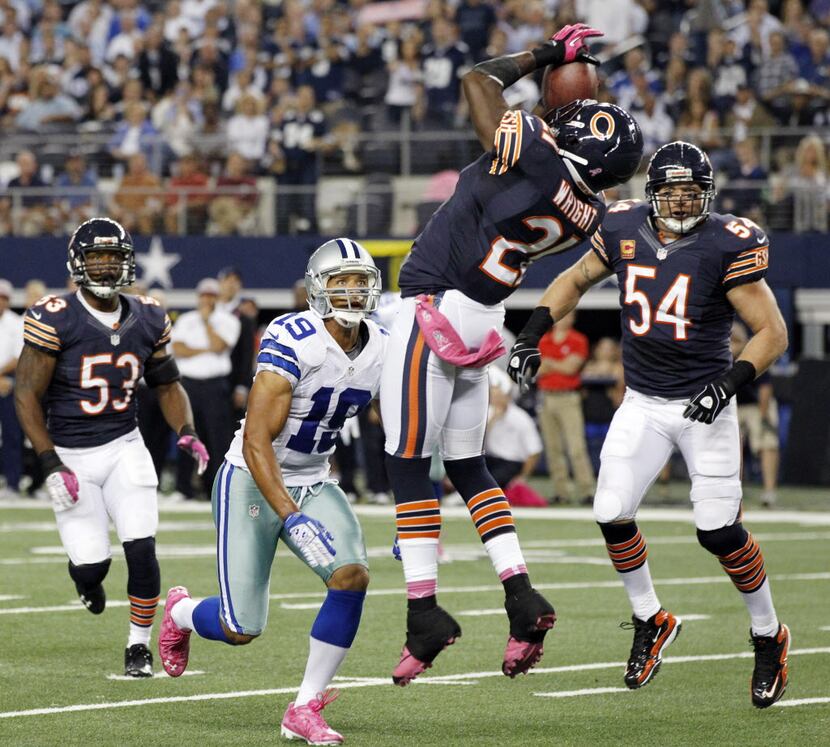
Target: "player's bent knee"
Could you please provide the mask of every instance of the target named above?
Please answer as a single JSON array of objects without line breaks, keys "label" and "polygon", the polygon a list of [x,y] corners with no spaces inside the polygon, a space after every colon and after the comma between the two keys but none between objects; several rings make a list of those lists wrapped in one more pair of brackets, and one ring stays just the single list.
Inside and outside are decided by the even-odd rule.
[{"label": "player's bent knee", "polygon": [[617,521],[634,518],[625,514],[622,498],[617,492],[612,489],[604,488],[598,488],[594,498],[593,507],[593,512],[596,522],[600,524],[609,524]]},{"label": "player's bent knee", "polygon": [[332,575],[327,584],[329,589],[349,591],[365,591],[368,587],[370,578],[368,569],[364,566],[359,564],[350,564],[337,569]]},{"label": "player's bent knee", "polygon": [[260,636],[258,634],[248,634],[238,633],[229,629],[225,624],[224,621],[220,621],[224,633],[228,643],[235,646],[248,644]]},{"label": "player's bent knee", "polygon": [[746,544],[748,533],[739,521],[731,525],[712,530],[697,529],[698,540],[702,547],[716,556],[726,556],[741,549]]},{"label": "player's bent knee", "polygon": [[111,560],[109,558],[101,562],[96,563],[76,565],[69,561],[68,568],[71,579],[83,589],[90,590],[101,584],[106,577],[111,564]]},{"label": "player's bent knee", "polygon": [[132,563],[150,566],[156,562],[155,538],[152,536],[124,542],[122,546],[128,563]]},{"label": "player's bent knee", "polygon": [[728,498],[699,500],[693,501],[693,509],[695,525],[698,530],[707,531],[713,531],[736,523],[740,513],[741,497],[737,496]]}]

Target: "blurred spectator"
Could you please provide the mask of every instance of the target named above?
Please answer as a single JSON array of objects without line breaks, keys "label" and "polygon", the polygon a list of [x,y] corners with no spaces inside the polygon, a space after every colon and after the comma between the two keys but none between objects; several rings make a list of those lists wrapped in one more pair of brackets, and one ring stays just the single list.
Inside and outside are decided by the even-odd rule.
[{"label": "blurred spectator", "polygon": [[455,9],[455,22],[459,30],[460,38],[467,46],[473,61],[478,62],[489,56],[483,53],[489,41],[491,31],[495,26],[497,18],[494,8],[487,0],[462,0]]},{"label": "blurred spectator", "polygon": [[[743,440],[748,442],[752,456],[759,460],[763,486],[761,501],[763,505],[770,507],[776,504],[779,462],[778,409],[773,392],[772,378],[769,371],[765,371],[761,376],[738,390],[736,394],[739,425]],[[733,322],[730,343],[733,358],[737,359],[748,342],[748,335],[745,327],[739,321]]]},{"label": "blurred spectator", "polygon": [[209,177],[201,168],[198,158],[192,154],[183,156],[175,165],[174,173],[169,180],[167,193],[165,199],[165,230],[171,234],[202,234],[207,224],[208,205],[211,196],[208,191]]},{"label": "blurred spectator", "polygon": [[645,78],[642,74],[637,74],[634,79],[640,106],[631,109],[631,113],[641,128],[644,143],[643,157],[648,158],[660,147],[671,140],[674,127],[674,122],[666,110],[663,101],[649,88]]},{"label": "blurred spectator", "polygon": [[159,165],[162,142],[157,131],[147,116],[145,105],[141,103],[131,103],[125,110],[125,120],[119,124],[108,145],[110,154],[116,161],[123,162],[130,160],[134,155],[140,154],[145,158],[145,162],[153,163],[157,168]]},{"label": "blurred spectator", "polygon": [[252,385],[257,327],[257,315],[246,311],[242,296],[243,282],[240,270],[232,266],[223,268],[218,274],[219,292],[218,308],[235,316],[240,322],[240,332],[239,337],[231,352],[231,370],[229,376],[229,382],[234,412],[236,419],[244,417],[249,390]]},{"label": "blurred spectator", "polygon": [[89,169],[83,154],[77,151],[73,151],[67,157],[64,164],[64,171],[56,178],[54,185],[59,192],[56,204],[60,223],[65,227],[74,227],[93,216],[93,205],[94,191],[97,186],[97,181],[94,170]]},{"label": "blurred spectator", "polygon": [[431,33],[432,41],[422,48],[424,79],[427,100],[426,119],[429,125],[438,129],[451,128],[455,126],[460,97],[460,77],[467,62],[468,50],[467,46],[457,40],[457,30],[454,24],[443,18],[436,18],[431,25]]},{"label": "blurred spectator", "polygon": [[790,97],[793,81],[799,76],[796,61],[786,48],[786,40],[784,34],[778,30],[769,34],[769,54],[765,56],[758,68],[756,87],[760,94],[761,99],[779,121],[783,122],[786,118],[790,108]]},{"label": "blurred spectator", "polygon": [[573,312],[560,319],[540,341],[541,364],[539,369],[538,388],[542,395],[542,407],[539,420],[545,446],[547,464],[554,492],[553,503],[566,502],[570,492],[568,462],[574,479],[576,494],[586,505],[593,500],[594,475],[587,451],[580,393],[580,371],[588,358],[589,346],[586,336],[572,328],[575,316]]},{"label": "blurred spectator", "polygon": [[246,68],[241,70],[236,74],[222,97],[222,108],[224,112],[232,112],[237,109],[237,106],[242,96],[252,96],[258,103],[260,109],[264,108],[266,99],[262,90],[253,80],[252,72],[250,68]]},{"label": "blurred spectator", "polygon": [[178,68],[179,58],[164,38],[161,25],[155,24],[148,29],[144,38],[141,52],[138,58],[138,68],[143,87],[151,96],[153,100],[158,100],[175,87],[178,80]]},{"label": "blurred spectator", "polygon": [[30,279],[24,287],[24,300],[23,307],[27,309],[40,299],[47,295],[47,288],[44,282],[38,279]]},{"label": "blurred spectator", "polygon": [[9,307],[13,288],[10,282],[0,278],[0,430],[2,434],[2,447],[0,451],[3,472],[6,482],[6,497],[16,497],[23,468],[23,434],[16,417],[14,405],[14,376],[19,356],[23,346],[23,321],[21,316],[11,311]]},{"label": "blurred spectator", "polygon": [[620,342],[612,338],[606,337],[600,339],[593,347],[591,355],[581,372],[582,395],[582,409],[585,422],[586,440],[591,462],[595,472],[599,470],[601,449],[614,413],[621,403],[625,392],[625,387]]},{"label": "blurred spectator", "polygon": [[396,125],[400,124],[404,112],[409,112],[414,120],[420,120],[423,115],[423,83],[424,77],[420,59],[420,49],[415,39],[411,37],[402,41],[398,58],[389,62],[388,67],[389,74],[387,88],[384,101],[389,122]]},{"label": "blurred spectator", "polygon": [[728,37],[722,29],[718,28],[710,31],[708,35],[708,42],[706,66],[712,75],[712,103],[719,112],[725,112],[733,104],[739,87],[747,83],[746,69],[741,60],[734,40]]},{"label": "blurred spectator", "polygon": [[120,55],[132,61],[136,58],[142,43],[142,32],[138,25],[136,15],[132,10],[125,10],[118,14],[116,21],[120,26],[119,30],[110,40],[107,46],[104,57],[106,61],[113,61]]},{"label": "blurred spectator", "polygon": [[[591,26],[602,29],[606,34],[598,40],[601,46],[613,46],[634,35],[644,33],[648,23],[648,16],[644,9],[634,0],[574,0],[574,6],[579,19]],[[609,18],[614,21],[609,23]]]},{"label": "blurred spectator", "polygon": [[[217,308],[219,284],[214,278],[204,278],[197,286],[197,309],[180,314],[173,327],[171,337],[173,351],[182,377],[181,382],[188,394],[193,411],[195,426],[202,434],[211,459],[202,477],[202,497],[208,498],[216,475],[234,431],[228,379],[231,369],[231,351],[239,338],[240,322],[232,314]],[[187,499],[195,497],[192,482],[193,461],[189,456],[180,455],[177,463],[176,490]]]},{"label": "blurred spectator", "polygon": [[240,97],[236,107],[236,114],[227,121],[227,138],[228,148],[232,149],[250,161],[252,165],[258,164],[265,154],[269,125],[268,119],[263,113],[263,104],[262,99],[250,94],[245,94]]},{"label": "blurred spectator", "polygon": [[16,126],[21,129],[39,132],[45,127],[56,124],[71,123],[75,121],[80,117],[82,112],[76,103],[68,96],[59,92],[58,82],[52,74],[43,69],[33,71],[31,78],[32,99],[16,117]]},{"label": "blurred spectator", "polygon": [[145,101],[144,90],[141,80],[137,78],[130,77],[116,88],[114,92],[114,96],[116,100],[114,107],[116,114],[116,119],[120,121],[125,119],[127,109],[132,105],[137,104],[142,106],[145,111],[149,111],[149,104]]},{"label": "blurred spectator", "polygon": [[221,118],[221,111],[218,103],[215,99],[202,102],[202,121],[196,131],[192,145],[195,149],[210,166],[211,173],[215,173],[220,169],[225,157],[227,139],[226,124]]},{"label": "blurred spectator", "polygon": [[531,477],[538,463],[542,450],[542,441],[537,427],[532,417],[513,402],[511,389],[512,384],[504,372],[497,368],[491,367],[488,372],[490,380],[490,392],[487,427],[484,448],[487,467],[499,486],[504,489],[515,480],[526,480]]},{"label": "blurred spectator", "polygon": [[37,189],[45,189],[47,185],[40,176],[37,159],[32,151],[24,150],[17,155],[16,164],[18,168],[18,176],[10,180],[7,186],[7,193],[10,199],[15,234],[21,236],[36,236],[45,232],[52,227],[49,221],[48,209],[49,197],[45,194],[27,194],[26,190]]},{"label": "blurred spectator", "polygon": [[193,96],[190,84],[186,81],[182,81],[156,104],[152,112],[152,124],[163,136],[164,142],[175,157],[181,157],[192,152],[193,148],[193,141],[199,128],[202,117],[202,107],[200,102]]},{"label": "blurred spectator", "polygon": [[792,214],[791,228],[797,232],[817,231],[826,232],[828,228],[828,188],[827,157],[824,143],[817,135],[813,134],[802,138],[796,151],[794,170],[776,179],[773,186],[773,200],[780,211],[782,207],[791,209]]},{"label": "blurred spectator", "polygon": [[246,159],[234,152],[228,156],[224,173],[217,179],[216,185],[219,190],[217,196],[212,199],[209,206],[210,223],[207,230],[208,235],[251,234],[256,222],[255,210],[258,194],[255,177],[249,173]]},{"label": "blurred spectator", "polygon": [[648,87],[655,91],[659,91],[659,75],[653,70],[643,49],[638,47],[627,52],[624,57],[624,69],[617,72],[608,79],[607,86],[614,96],[617,104],[627,110],[630,109],[637,95],[637,91],[634,80],[639,77],[645,77]]},{"label": "blurred spectator", "polygon": [[19,23],[17,9],[7,2],[4,8],[2,25],[0,29],[0,58],[6,59],[13,70],[17,71],[20,66],[24,50],[28,50],[28,41]]},{"label": "blurred spectator", "polygon": [[93,86],[90,86],[87,98],[84,119],[87,120],[84,124],[86,127],[91,121],[104,127],[115,121],[116,115],[115,110],[110,100],[110,94],[108,86],[103,81]]},{"label": "blurred spectator", "polygon": [[272,158],[272,172],[278,175],[279,188],[277,200],[277,233],[288,233],[292,226],[296,232],[317,233],[316,192],[320,169],[317,152],[331,149],[333,143],[328,134],[328,124],[322,111],[317,108],[313,89],[309,86],[301,86],[297,89],[295,105],[284,112],[271,131],[269,151]]},{"label": "blurred spectator", "polygon": [[732,130],[732,139],[737,142],[747,139],[755,129],[772,127],[775,123],[774,119],[758,101],[753,90],[747,85],[742,85],[737,88],[735,102],[725,117],[725,127]]},{"label": "blurred spectator", "polygon": [[129,157],[127,172],[121,180],[118,189],[113,198],[113,217],[121,223],[127,231],[149,235],[158,230],[162,213],[162,183],[158,176],[149,170],[146,157],[140,152]]},{"label": "blurred spectator", "polygon": [[768,174],[761,165],[758,156],[756,143],[752,138],[735,143],[734,150],[736,158],[729,170],[729,182],[720,190],[718,195],[720,212],[731,213],[762,223],[764,219],[762,212],[764,190]]},{"label": "blurred spectator", "polygon": [[732,31],[731,35],[738,48],[746,56],[767,56],[770,51],[770,35],[775,32],[781,32],[782,28],[781,22],[769,12],[769,4],[767,0],[747,0],[747,11],[742,22]]}]

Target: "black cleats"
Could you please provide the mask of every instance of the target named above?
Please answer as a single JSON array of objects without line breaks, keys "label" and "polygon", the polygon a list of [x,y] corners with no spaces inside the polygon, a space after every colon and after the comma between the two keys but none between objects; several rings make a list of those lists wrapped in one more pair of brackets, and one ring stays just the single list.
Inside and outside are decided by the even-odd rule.
[{"label": "black cleats", "polygon": [[781,624],[775,636],[756,636],[751,633],[750,641],[755,653],[755,663],[751,681],[751,696],[752,704],[758,708],[768,708],[782,697],[788,683],[788,653],[790,642],[790,631],[786,625]]},{"label": "black cleats", "polygon": [[433,661],[443,649],[452,644],[461,636],[460,626],[450,615],[439,606],[424,610],[409,610],[407,614],[407,634],[406,643],[402,651],[400,661],[393,671],[392,678],[395,685],[404,686],[413,680],[431,666]]},{"label": "black cleats", "polygon": [[646,622],[632,616],[632,623],[623,623],[620,627],[634,627],[634,639],[624,677],[625,684],[630,689],[637,689],[647,684],[660,668],[663,650],[674,641],[682,627],[681,620],[662,608]]},{"label": "black cleats", "polygon": [[149,649],[145,644],[134,644],[125,650],[125,667],[124,672],[126,676],[141,678],[153,676],[153,659],[152,654]]}]

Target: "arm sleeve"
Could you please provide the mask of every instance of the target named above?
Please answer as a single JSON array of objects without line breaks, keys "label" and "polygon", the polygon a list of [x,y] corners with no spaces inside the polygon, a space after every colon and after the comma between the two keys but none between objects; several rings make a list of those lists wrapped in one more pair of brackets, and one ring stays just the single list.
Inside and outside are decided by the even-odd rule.
[{"label": "arm sleeve", "polygon": [[546,124],[539,118],[521,110],[508,110],[503,116],[500,124],[495,133],[493,149],[493,158],[489,172],[492,175],[500,175],[515,167],[523,156],[537,142],[543,143],[546,149],[558,157],[555,141],[552,134]]},{"label": "arm sleeve", "polygon": [[172,323],[167,313],[164,313],[163,325],[161,333],[153,348],[153,352],[154,352],[163,348],[171,342]]},{"label": "arm sleeve", "polygon": [[[26,311],[23,322],[23,337],[24,343],[50,355],[57,356],[62,348],[61,337],[59,329],[59,321],[55,318],[61,311],[52,313],[46,308],[52,301],[45,304],[33,306]],[[55,303],[66,305],[62,299],[56,299]]]},{"label": "arm sleeve", "polygon": [[269,328],[262,337],[256,361],[256,373],[266,371],[279,374],[285,378],[291,383],[292,389],[296,388],[302,376],[300,358],[294,346],[287,343],[284,339],[280,339],[279,329]]},{"label": "arm sleeve", "polygon": [[[761,229],[754,226],[749,227],[750,235],[745,238],[739,237],[724,255],[724,266],[722,283],[726,292],[739,285],[760,280],[766,276],[769,263],[769,243],[768,238]],[[747,223],[741,223],[740,227],[746,229]],[[734,221],[727,225],[733,225]]]},{"label": "arm sleeve", "polygon": [[613,263],[607,252],[605,243],[601,228],[600,228],[590,237],[590,247],[604,265],[613,270]]}]

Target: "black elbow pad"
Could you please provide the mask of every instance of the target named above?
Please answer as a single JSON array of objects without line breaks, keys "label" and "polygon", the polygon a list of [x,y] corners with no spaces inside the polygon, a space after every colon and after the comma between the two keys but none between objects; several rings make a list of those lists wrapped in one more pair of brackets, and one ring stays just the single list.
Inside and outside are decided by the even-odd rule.
[{"label": "black elbow pad", "polygon": [[179,381],[181,377],[177,364],[171,355],[167,355],[159,358],[152,357],[146,361],[144,371],[144,379],[148,386],[154,388],[161,385],[170,384]]}]

